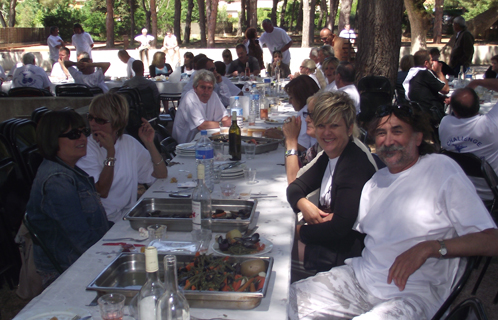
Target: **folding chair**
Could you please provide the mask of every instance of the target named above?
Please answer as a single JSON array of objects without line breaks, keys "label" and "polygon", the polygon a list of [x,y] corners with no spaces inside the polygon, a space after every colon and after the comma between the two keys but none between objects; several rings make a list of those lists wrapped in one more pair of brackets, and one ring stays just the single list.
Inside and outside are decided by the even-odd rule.
[{"label": "folding chair", "polygon": [[484,306],[481,301],[477,298],[473,297],[474,298],[469,298],[463,301],[454,308],[446,318],[445,320],[487,320],[488,318],[485,312]]},{"label": "folding chair", "polygon": [[94,94],[91,92],[90,87],[84,84],[70,83],[71,84],[67,84],[57,85],[55,88],[56,96],[82,97],[92,97]]},{"label": "folding chair", "polygon": [[9,90],[8,95],[10,97],[37,97],[50,96],[54,96],[50,92],[44,89],[41,89],[29,87],[20,87],[16,88],[13,88]]}]

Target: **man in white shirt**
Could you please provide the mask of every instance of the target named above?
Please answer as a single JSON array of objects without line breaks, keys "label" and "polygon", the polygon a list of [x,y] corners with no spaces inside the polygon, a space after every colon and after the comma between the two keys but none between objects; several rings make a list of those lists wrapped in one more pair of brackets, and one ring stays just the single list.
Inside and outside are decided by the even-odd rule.
[{"label": "man in white shirt", "polygon": [[180,59],[181,61],[179,48],[176,36],[172,34],[171,30],[168,30],[164,38],[163,45],[164,46],[160,49],[168,55],[169,59],[170,57],[171,65],[174,66],[174,60],[175,54],[177,57],[177,64],[180,65]]},{"label": "man in white shirt", "polygon": [[[78,62],[76,63],[72,61],[64,61],[64,64],[74,79],[75,83],[85,84],[91,87],[100,87],[103,91],[105,93],[109,91],[109,89],[105,83],[105,77],[104,75],[110,66],[110,62],[93,62],[93,60],[89,58],[87,53],[83,53],[78,56]],[[70,68],[76,65],[78,69]]]},{"label": "man in white shirt", "polygon": [[[457,153],[471,153],[487,161],[497,173],[498,171],[498,140],[496,137],[498,133],[498,106],[496,105],[485,115],[479,115],[480,104],[478,96],[473,89],[479,85],[492,90],[498,90],[498,79],[473,80],[467,88],[458,89],[451,95],[451,105],[452,115],[448,115],[443,118],[439,127],[439,136],[442,148]],[[484,201],[491,201],[494,197],[485,180],[481,178],[469,177],[474,184],[479,195]]]},{"label": "man in white shirt", "polygon": [[336,73],[335,80],[338,90],[346,92],[353,101],[355,105],[358,114],[360,111],[360,96],[358,91],[354,84],[355,70],[354,66],[348,62],[341,62],[337,68]]},{"label": "man in white shirt", "polygon": [[354,43],[356,38],[356,35],[353,29],[351,29],[349,24],[347,24],[343,27],[345,28],[340,32],[339,36],[340,38],[349,39],[349,42]]},{"label": "man in white shirt", "polygon": [[59,51],[59,60],[53,65],[52,70],[50,77],[56,80],[68,80],[73,78],[67,69],[64,64],[64,61],[69,61],[70,55],[70,51],[67,47],[62,47]]},{"label": "man in white shirt", "polygon": [[53,65],[58,61],[59,57],[59,51],[63,46],[64,48],[65,44],[61,37],[59,35],[59,30],[57,26],[53,26],[51,27],[50,28],[50,34],[48,38],[47,39],[47,44],[49,48],[49,57],[51,61],[52,65]]},{"label": "man in white shirt", "polygon": [[174,120],[172,137],[179,143],[184,143],[192,141],[195,136],[199,131],[214,128],[220,128],[220,120],[224,126],[230,126],[231,122],[231,118],[215,92],[213,92],[216,81],[215,75],[211,71],[205,70],[197,70],[194,76],[193,83],[193,87],[181,100]]},{"label": "man in white shirt", "polygon": [[426,141],[430,136],[430,123],[416,110],[408,106],[388,106],[378,110],[371,132],[375,138],[376,150],[387,167],[380,170],[365,184],[361,196],[358,216],[353,229],[365,234],[365,247],[361,256],[346,260],[345,265],[292,284],[290,290],[289,315],[291,319],[349,319],[361,315],[363,319],[418,319],[431,319],[449,295],[459,266],[461,256],[493,256],[498,254],[498,232],[496,225],[477,195],[474,187],[457,163],[444,155],[430,154],[434,148]]},{"label": "man in white shirt", "polygon": [[72,45],[75,46],[76,51],[76,55],[79,56],[81,53],[86,52],[91,59],[92,57],[91,51],[94,46],[94,43],[92,38],[90,34],[86,32],[84,32],[83,28],[80,23],[76,23],[75,25],[74,23],[73,29],[74,33],[72,37]]},{"label": "man in white shirt", "polygon": [[133,70],[133,63],[135,60],[134,58],[130,57],[130,56],[126,50],[121,49],[121,50],[118,51],[118,57],[121,61],[127,65],[126,70],[127,74],[127,78],[129,78],[129,79],[135,76],[135,72]]},{"label": "man in white shirt", "polygon": [[22,60],[24,65],[20,67],[16,68],[13,74],[12,84],[11,88],[24,87],[32,87],[40,89],[44,89],[50,91],[50,87],[51,83],[44,69],[35,65],[35,56],[31,53],[27,53],[23,55]]},{"label": "man in white shirt", "polygon": [[149,57],[148,53],[149,49],[151,46],[151,42],[155,39],[153,35],[147,34],[148,30],[144,27],[141,34],[136,36],[135,39],[137,41],[141,44],[140,45],[137,49],[139,51],[139,55],[141,60],[144,64],[148,66],[149,64]]},{"label": "man in white shirt", "polygon": [[262,47],[266,44],[273,58],[273,51],[278,50],[282,52],[283,57],[282,62],[290,66],[290,60],[291,58],[289,49],[292,45],[293,41],[288,35],[286,31],[278,27],[274,27],[270,19],[265,19],[262,24],[262,26],[265,31],[259,39],[260,46]]}]

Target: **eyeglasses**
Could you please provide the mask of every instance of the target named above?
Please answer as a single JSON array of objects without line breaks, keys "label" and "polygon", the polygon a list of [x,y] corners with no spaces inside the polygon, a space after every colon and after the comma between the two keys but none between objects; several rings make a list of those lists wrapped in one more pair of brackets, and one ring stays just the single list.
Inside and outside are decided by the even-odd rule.
[{"label": "eyeglasses", "polygon": [[66,133],[62,134],[59,135],[60,138],[67,138],[71,140],[75,140],[80,138],[82,133],[83,134],[87,137],[90,135],[91,131],[90,129],[85,127],[86,128],[77,128],[73,129]]},{"label": "eyeglasses", "polygon": [[408,105],[404,104],[406,105],[382,105],[378,107],[375,114],[377,118],[381,118],[392,114],[399,115],[411,118],[414,114],[413,106],[411,105],[412,104]]},{"label": "eyeglasses", "polygon": [[89,114],[87,114],[88,123],[89,121],[90,123],[93,119],[97,124],[101,125],[105,125],[105,124],[110,122],[111,121],[102,118],[94,117],[93,115]]},{"label": "eyeglasses", "polygon": [[303,112],[304,119],[305,118],[309,117],[308,116],[312,117],[313,115],[313,113],[311,112],[305,112],[307,111]]}]

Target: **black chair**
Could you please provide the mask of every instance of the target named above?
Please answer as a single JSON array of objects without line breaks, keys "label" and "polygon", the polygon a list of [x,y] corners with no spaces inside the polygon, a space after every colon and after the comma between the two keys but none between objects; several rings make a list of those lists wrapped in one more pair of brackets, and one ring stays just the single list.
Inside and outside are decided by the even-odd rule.
[{"label": "black chair", "polygon": [[44,89],[41,89],[29,87],[16,87],[18,88],[13,88],[9,90],[8,95],[10,97],[41,97],[54,96],[50,92]]},{"label": "black chair", "polygon": [[94,97],[95,96],[101,94],[103,94],[104,93],[102,88],[98,87],[90,87],[90,90]]},{"label": "black chair", "polygon": [[126,127],[126,133],[134,137],[141,142],[138,136],[138,130],[142,123],[141,119],[143,115],[143,109],[141,97],[140,92],[135,88],[122,87],[115,91],[121,95],[125,97],[128,103],[129,107],[129,116],[128,123]]},{"label": "black chair", "polygon": [[357,118],[361,122],[367,123],[371,121],[375,115],[375,112],[380,105],[388,105],[392,104],[393,96],[393,90],[388,78],[381,76],[366,76],[358,81],[358,90],[360,94],[360,109],[361,111]]},{"label": "black chair", "polygon": [[450,313],[445,320],[487,320],[488,318],[482,303],[478,298],[472,297],[474,298],[469,298],[463,301],[456,306]]},{"label": "black chair", "polygon": [[58,273],[62,274],[64,270],[61,266],[57,261],[54,256],[48,249],[40,237],[39,237],[34,228],[29,221],[28,214],[26,213],[24,217],[23,222],[30,234],[32,238],[34,244],[40,246],[45,254],[49,259],[52,264]]},{"label": "black chair", "polygon": [[178,145],[177,141],[170,136],[164,139],[160,142],[161,148],[161,152],[164,153],[167,158],[171,160],[172,159],[176,156],[176,146]]},{"label": "black chair", "polygon": [[45,107],[39,107],[32,112],[31,116],[31,120],[37,125],[41,118],[44,114],[50,111],[50,110]]},{"label": "black chair", "polygon": [[452,290],[450,294],[446,300],[433,317],[432,320],[438,320],[443,319],[443,317],[449,309],[451,305],[455,300],[463,289],[464,286],[470,277],[476,263],[477,257],[469,257],[467,258],[460,258],[460,262],[459,267],[452,286]]},{"label": "black chair", "polygon": [[[9,286],[10,290],[13,290],[18,283],[19,279],[19,274],[22,264],[19,249],[14,241],[14,237],[12,233],[8,228],[4,219],[4,212],[0,212],[0,279],[4,279]],[[4,211],[1,207],[0,211]]]},{"label": "black chair", "polygon": [[0,91],[0,98],[3,97],[8,97],[8,93],[4,92],[5,91]]},{"label": "black chair", "polygon": [[[160,96],[160,100],[163,101],[164,108],[165,112],[169,112],[171,116],[172,120],[174,120],[174,115],[171,115],[171,110],[174,109],[175,111],[179,104],[181,99],[181,93],[161,93]],[[171,102],[173,107],[169,107],[169,102]]]},{"label": "black chair", "polygon": [[82,97],[91,97],[94,95],[91,91],[89,86],[83,84],[69,83],[71,84],[67,84],[57,85],[55,88],[56,96]]}]

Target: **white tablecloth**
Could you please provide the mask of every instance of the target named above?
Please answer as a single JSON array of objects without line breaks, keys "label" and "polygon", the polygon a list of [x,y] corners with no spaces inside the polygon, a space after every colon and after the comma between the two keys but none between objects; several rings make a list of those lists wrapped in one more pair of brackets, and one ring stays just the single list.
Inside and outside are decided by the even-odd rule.
[{"label": "white tablecloth", "polygon": [[[243,178],[231,180],[224,180],[236,185],[236,192],[245,191],[251,189],[253,194],[258,192],[277,196],[277,198],[258,199],[257,209],[260,213],[257,225],[259,234],[273,242],[274,247],[269,255],[275,258],[269,288],[266,296],[258,307],[252,310],[239,310],[191,309],[191,315],[198,318],[209,319],[213,318],[246,320],[251,319],[279,319],[286,320],[290,279],[291,253],[294,234],[295,216],[286,200],[286,181],[284,163],[284,148],[280,146],[277,150],[268,153],[257,155],[255,159],[247,160],[243,157],[249,167],[257,168],[257,185],[248,185]],[[103,246],[103,241],[99,241],[80,257],[72,266],[41,294],[34,298],[14,319],[25,319],[33,315],[48,311],[66,310],[73,308],[82,309],[92,315],[94,319],[100,319],[98,307],[86,307],[96,296],[95,292],[85,290],[86,286],[118,255],[118,247],[108,246]],[[189,170],[195,177],[196,171],[194,158],[177,157],[173,160],[180,163],[169,168],[169,175],[167,179],[159,180],[149,188],[143,197],[168,197],[168,193],[158,192],[176,190],[178,185],[170,183],[171,177],[176,177],[179,182],[186,182],[188,173],[179,170]],[[128,221],[119,221],[103,238],[134,237],[139,237],[139,233],[131,228]],[[168,239],[178,239],[189,235],[184,233],[168,232]],[[219,185],[215,185],[212,198],[220,198],[220,193]]]}]

